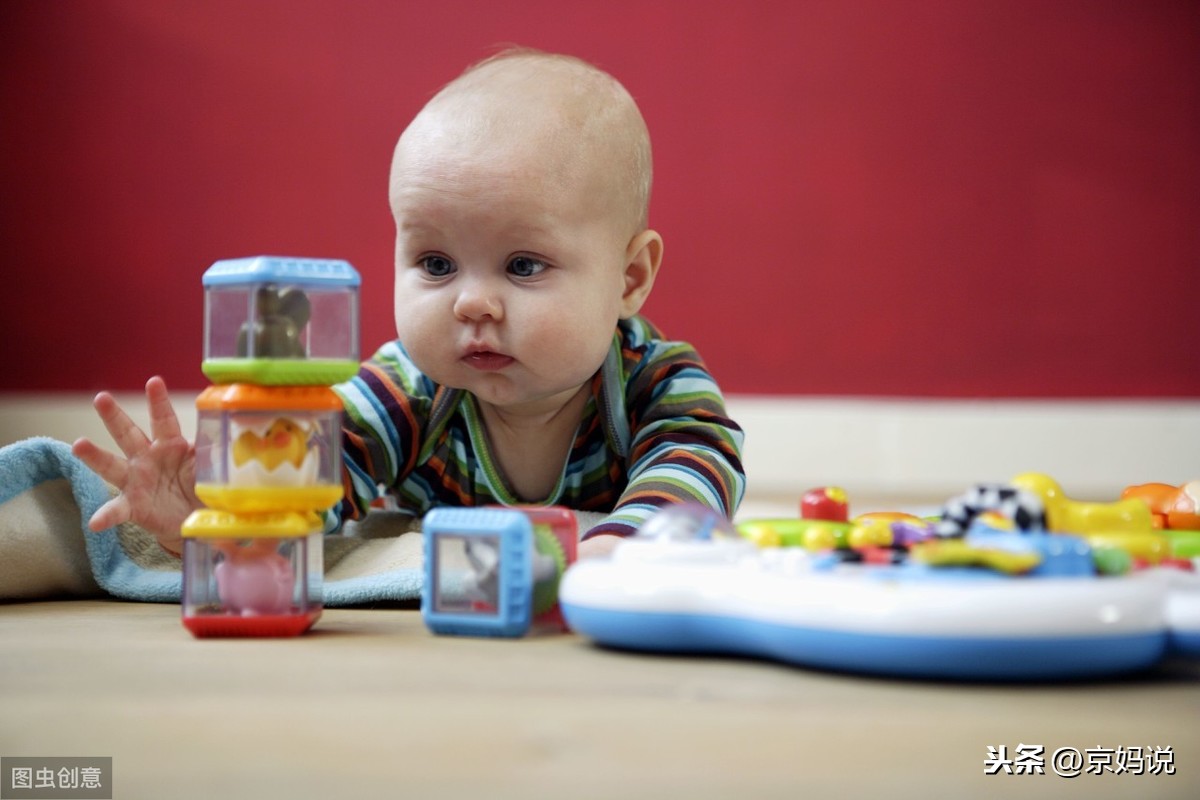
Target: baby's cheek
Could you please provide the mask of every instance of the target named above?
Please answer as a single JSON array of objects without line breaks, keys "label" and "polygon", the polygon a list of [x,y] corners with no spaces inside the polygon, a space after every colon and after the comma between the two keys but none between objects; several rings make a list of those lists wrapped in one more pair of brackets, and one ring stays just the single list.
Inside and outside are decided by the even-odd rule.
[{"label": "baby's cheek", "polygon": [[541,325],[538,347],[549,358],[557,362],[562,371],[589,375],[599,368],[610,346],[615,325],[615,318],[610,324],[607,319],[584,307],[576,309],[576,313],[565,313]]},{"label": "baby's cheek", "polygon": [[438,383],[448,383],[450,376],[447,370],[447,358],[444,347],[440,347],[437,338],[410,331],[407,335],[402,333],[399,338],[410,358],[413,363],[421,373]]},{"label": "baby's cheek", "polygon": [[439,341],[446,337],[438,335],[438,331],[426,314],[416,304],[402,308],[398,306],[396,316],[396,332],[398,338],[411,358],[424,371],[425,363],[434,358],[437,353],[434,349]]}]

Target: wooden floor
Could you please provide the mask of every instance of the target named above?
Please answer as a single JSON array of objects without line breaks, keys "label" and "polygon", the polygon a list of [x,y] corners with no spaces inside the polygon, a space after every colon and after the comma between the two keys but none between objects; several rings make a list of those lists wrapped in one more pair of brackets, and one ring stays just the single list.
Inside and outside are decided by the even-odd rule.
[{"label": "wooden floor", "polygon": [[[327,610],[310,635],[284,640],[195,640],[180,626],[178,606],[97,601],[0,604],[0,756],[112,756],[116,798],[534,798],[788,798],[1087,797],[1200,797],[1200,664],[1172,662],[1148,674],[1107,682],[1046,685],[966,685],[875,679],[805,670],[753,660],[648,656],[602,650],[571,634],[507,641],[433,637],[413,609]],[[1058,748],[1131,748],[1172,747],[1175,775],[1081,775],[1070,780],[1053,774],[1047,759]],[[1012,757],[1019,745],[1042,745],[1047,756],[1046,774],[984,775],[988,746],[1005,746]]]}]

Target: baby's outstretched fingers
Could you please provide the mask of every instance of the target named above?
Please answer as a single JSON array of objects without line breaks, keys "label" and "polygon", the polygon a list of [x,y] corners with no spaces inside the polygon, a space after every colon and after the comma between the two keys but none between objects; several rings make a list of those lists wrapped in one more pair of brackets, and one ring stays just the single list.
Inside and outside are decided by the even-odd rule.
[{"label": "baby's outstretched fingers", "polygon": [[72,446],[73,454],[116,489],[118,494],[100,507],[87,523],[91,531],[102,531],[130,521],[152,534],[163,548],[178,555],[182,548],[180,529],[187,516],[202,505],[195,493],[195,455],[193,445],[183,436],[163,379],[156,377],[147,382],[146,393],[153,440],[131,419],[108,392],[96,395],[94,405],[105,426],[124,456],[103,449],[87,438],[78,439]]},{"label": "baby's outstretched fingers", "polygon": [[164,380],[158,376],[153,376],[147,383],[145,388],[150,420],[152,438],[156,440],[174,438],[182,435],[178,417],[170,400],[168,391]]},{"label": "baby's outstretched fingers", "polygon": [[81,438],[74,442],[71,449],[72,453],[106,481],[111,484],[119,487],[124,486],[128,478],[128,463],[126,459],[120,458],[101,448],[87,438]]},{"label": "baby's outstretched fingers", "polygon": [[94,532],[99,532],[131,520],[131,509],[127,498],[122,494],[111,499],[99,508],[88,521],[88,528]]},{"label": "baby's outstretched fingers", "polygon": [[93,405],[109,433],[123,453],[128,457],[134,457],[149,447],[150,441],[146,435],[133,421],[120,406],[109,392],[101,392],[94,397]]}]

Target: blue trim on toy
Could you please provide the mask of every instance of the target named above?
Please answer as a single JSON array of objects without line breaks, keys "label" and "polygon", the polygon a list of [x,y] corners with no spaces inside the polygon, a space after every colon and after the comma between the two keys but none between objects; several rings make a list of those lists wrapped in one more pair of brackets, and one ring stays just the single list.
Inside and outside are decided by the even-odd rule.
[{"label": "blue trim on toy", "polygon": [[359,274],[348,261],[333,259],[296,258],[271,256],[258,256],[249,258],[231,259],[217,261],[203,274],[202,283],[203,287],[238,285],[269,282],[284,282],[312,286],[333,286],[358,287],[362,283]]},{"label": "blue trim on toy", "polygon": [[[425,575],[421,593],[421,612],[426,628],[438,634],[469,636],[518,637],[525,634],[531,625],[533,584],[532,565],[533,531],[528,516],[515,510],[499,508],[443,508],[432,509],[424,518],[422,528]],[[463,539],[495,539],[499,548],[497,570],[497,607],[489,613],[462,611],[442,611],[438,609],[437,593],[447,588],[447,583],[439,573],[442,568],[438,546],[442,536]]]},{"label": "blue trim on toy", "polygon": [[1098,637],[1069,636],[1015,638],[914,636],[869,634],[798,627],[741,618],[653,612],[614,611],[564,604],[563,612],[571,629],[603,645],[643,651],[748,655],[769,658],[803,666],[907,677],[982,680],[1039,680],[1094,677],[1145,669],[1157,663],[1167,649],[1166,631]]}]

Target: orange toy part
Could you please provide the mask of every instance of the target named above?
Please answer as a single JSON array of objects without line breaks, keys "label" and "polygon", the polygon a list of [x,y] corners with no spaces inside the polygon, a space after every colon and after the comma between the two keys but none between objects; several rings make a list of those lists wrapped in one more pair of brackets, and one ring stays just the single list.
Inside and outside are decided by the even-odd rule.
[{"label": "orange toy part", "polygon": [[199,411],[333,411],[340,412],[344,408],[340,397],[327,386],[261,386],[249,384],[219,384],[207,387],[197,398],[196,406]]},{"label": "orange toy part", "polygon": [[1152,512],[1154,527],[1163,528],[1167,526],[1166,515],[1168,506],[1170,501],[1178,491],[1178,487],[1163,483],[1148,483],[1126,487],[1121,494],[1121,499],[1137,498],[1145,502]]},{"label": "orange toy part", "polygon": [[1122,493],[1122,499],[1133,498],[1140,499],[1148,505],[1153,515],[1155,527],[1179,530],[1200,530],[1200,479],[1177,486],[1161,483],[1149,483],[1127,487]]},{"label": "orange toy part", "polygon": [[910,513],[897,511],[874,511],[870,512],[866,512],[855,517],[853,521],[857,523],[882,522],[907,522],[920,523],[924,521],[921,517]]},{"label": "orange toy part", "polygon": [[1200,529],[1200,480],[1196,480],[1181,485],[1167,508],[1167,527],[1171,529],[1184,530],[1195,530]]}]

